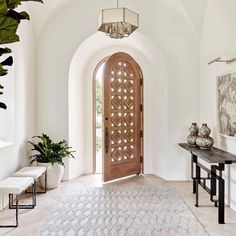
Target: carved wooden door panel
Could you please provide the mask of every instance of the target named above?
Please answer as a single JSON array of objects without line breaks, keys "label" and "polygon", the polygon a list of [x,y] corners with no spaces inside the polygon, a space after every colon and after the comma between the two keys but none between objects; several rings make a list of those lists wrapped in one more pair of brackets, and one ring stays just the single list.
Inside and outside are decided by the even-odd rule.
[{"label": "carved wooden door panel", "polygon": [[103,96],[104,100],[103,107],[103,142],[104,146],[103,150],[103,181],[110,181],[122,177],[141,173],[142,169],[142,107],[142,73],[139,66],[132,57],[125,53],[116,53],[107,59],[104,71],[103,86]]}]

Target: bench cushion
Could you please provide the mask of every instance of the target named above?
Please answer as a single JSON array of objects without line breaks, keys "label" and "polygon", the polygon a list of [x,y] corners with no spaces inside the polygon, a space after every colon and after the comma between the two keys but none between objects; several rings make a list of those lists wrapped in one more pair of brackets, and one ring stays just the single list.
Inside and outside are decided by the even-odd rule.
[{"label": "bench cushion", "polygon": [[32,177],[36,180],[37,179],[41,176],[46,172],[46,167],[25,167],[15,173],[13,176],[18,177]]},{"label": "bench cushion", "polygon": [[15,177],[9,177],[4,180],[0,182],[0,193],[15,194],[19,194],[26,190],[29,187],[34,183],[34,178],[30,177],[21,177],[23,178]]}]

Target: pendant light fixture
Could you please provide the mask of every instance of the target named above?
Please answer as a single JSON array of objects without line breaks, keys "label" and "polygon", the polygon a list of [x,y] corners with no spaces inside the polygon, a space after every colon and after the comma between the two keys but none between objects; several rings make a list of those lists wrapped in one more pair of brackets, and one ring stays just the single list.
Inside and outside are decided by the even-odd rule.
[{"label": "pendant light fixture", "polygon": [[104,32],[105,34],[111,38],[117,39],[121,39],[125,37],[129,37],[139,26],[139,14],[136,13],[126,8],[120,8],[119,5],[119,0],[117,0],[117,8],[109,9],[103,9],[100,14],[98,20],[98,31]]}]

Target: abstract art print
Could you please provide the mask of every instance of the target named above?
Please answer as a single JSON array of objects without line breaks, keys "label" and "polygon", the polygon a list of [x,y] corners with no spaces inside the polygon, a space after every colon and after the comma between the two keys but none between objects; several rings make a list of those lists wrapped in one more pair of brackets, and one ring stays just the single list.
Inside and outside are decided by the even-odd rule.
[{"label": "abstract art print", "polygon": [[217,77],[218,109],[218,130],[220,134],[231,136],[236,136],[236,72],[232,72],[234,73],[230,73],[220,76]]}]

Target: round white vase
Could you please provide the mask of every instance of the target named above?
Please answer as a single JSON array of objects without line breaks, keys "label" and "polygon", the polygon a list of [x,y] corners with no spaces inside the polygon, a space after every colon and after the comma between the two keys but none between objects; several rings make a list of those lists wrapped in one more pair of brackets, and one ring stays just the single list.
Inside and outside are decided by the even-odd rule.
[{"label": "round white vase", "polygon": [[[47,189],[53,189],[58,188],[62,180],[64,173],[64,166],[60,165],[61,164],[56,163],[53,165],[50,163],[43,163],[37,162],[37,166],[44,167],[46,167],[47,171]],[[45,177],[44,174],[41,178],[40,176],[40,184],[43,189],[45,188]]]}]

